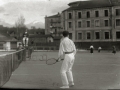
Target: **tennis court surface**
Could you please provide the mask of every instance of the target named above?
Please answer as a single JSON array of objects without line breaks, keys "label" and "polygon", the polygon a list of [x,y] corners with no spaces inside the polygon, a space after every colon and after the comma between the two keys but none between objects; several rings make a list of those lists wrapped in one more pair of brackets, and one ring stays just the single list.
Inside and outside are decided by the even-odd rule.
[{"label": "tennis court surface", "polygon": [[[72,89],[113,89],[120,89],[120,52],[117,52],[115,55],[110,52],[104,51],[103,51],[100,53],[99,54],[96,50],[93,55],[88,52],[90,51],[79,51],[78,53],[77,51],[76,59],[73,68],[73,74],[75,86],[69,89]],[[10,80],[1,88],[8,88],[27,89],[59,89],[62,85],[60,74],[60,70],[62,62],[59,62],[55,64],[51,65],[47,65],[45,61],[40,61],[36,59],[32,60],[33,59],[29,60],[27,58],[27,60],[22,62],[19,66],[12,74]],[[47,55],[47,58],[57,58],[57,56],[58,52],[56,51],[52,52],[35,52],[31,55],[35,56],[35,55],[40,57],[40,55],[45,54]]]}]

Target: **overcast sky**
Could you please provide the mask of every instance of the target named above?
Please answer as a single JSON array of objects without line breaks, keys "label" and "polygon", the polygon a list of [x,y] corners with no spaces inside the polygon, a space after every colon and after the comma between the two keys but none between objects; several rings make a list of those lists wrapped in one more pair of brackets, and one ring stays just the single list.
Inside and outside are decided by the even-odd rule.
[{"label": "overcast sky", "polygon": [[68,8],[68,3],[76,1],[84,1],[82,0],[0,0],[0,21],[4,21],[11,24],[14,24],[16,20],[17,20],[20,15],[23,15],[25,19],[25,24],[35,21],[39,21],[43,23],[45,22],[44,18],[46,15],[49,16],[56,14],[59,12],[63,11],[64,9]]}]

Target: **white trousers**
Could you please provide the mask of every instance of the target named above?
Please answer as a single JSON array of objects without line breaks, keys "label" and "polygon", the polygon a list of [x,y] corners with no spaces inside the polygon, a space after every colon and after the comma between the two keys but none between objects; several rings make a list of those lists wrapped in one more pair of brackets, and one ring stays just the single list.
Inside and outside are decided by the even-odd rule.
[{"label": "white trousers", "polygon": [[60,74],[61,72],[61,77],[63,85],[65,86],[69,85],[69,82],[73,82],[73,76],[72,71],[72,67],[74,63],[75,58],[73,53],[69,54],[65,54],[65,56],[62,64]]}]

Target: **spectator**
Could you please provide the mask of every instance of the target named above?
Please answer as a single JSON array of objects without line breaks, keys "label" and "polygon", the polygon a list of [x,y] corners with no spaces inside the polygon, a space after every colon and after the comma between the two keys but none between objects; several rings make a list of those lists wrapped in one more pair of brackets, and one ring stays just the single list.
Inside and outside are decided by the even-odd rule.
[{"label": "spectator", "polygon": [[31,60],[31,55],[34,50],[33,46],[29,46],[28,56]]},{"label": "spectator", "polygon": [[117,47],[113,46],[113,50],[112,53],[116,54],[116,48]]},{"label": "spectator", "polygon": [[94,48],[92,44],[90,47],[90,53],[93,54],[93,50]]},{"label": "spectator", "polygon": [[[22,48],[23,50],[23,47],[21,43],[20,42],[18,48],[17,46],[17,51],[21,50]],[[19,61],[21,58],[21,56],[22,52],[18,52],[17,54],[18,58]]]},{"label": "spectator", "polygon": [[23,47],[21,43],[19,43],[19,47],[18,45],[17,50],[19,50],[23,49]]},{"label": "spectator", "polygon": [[98,50],[99,54],[102,48],[100,47],[98,47]]}]

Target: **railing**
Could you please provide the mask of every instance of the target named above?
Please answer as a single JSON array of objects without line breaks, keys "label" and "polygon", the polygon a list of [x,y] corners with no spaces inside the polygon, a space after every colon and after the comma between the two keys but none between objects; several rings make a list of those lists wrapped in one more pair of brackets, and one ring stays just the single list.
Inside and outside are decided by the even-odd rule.
[{"label": "railing", "polygon": [[26,60],[26,50],[25,49],[11,53],[5,54],[0,55],[0,87],[1,87],[9,80],[11,76],[13,71],[15,71],[15,69],[17,69],[20,64],[23,60]]}]

